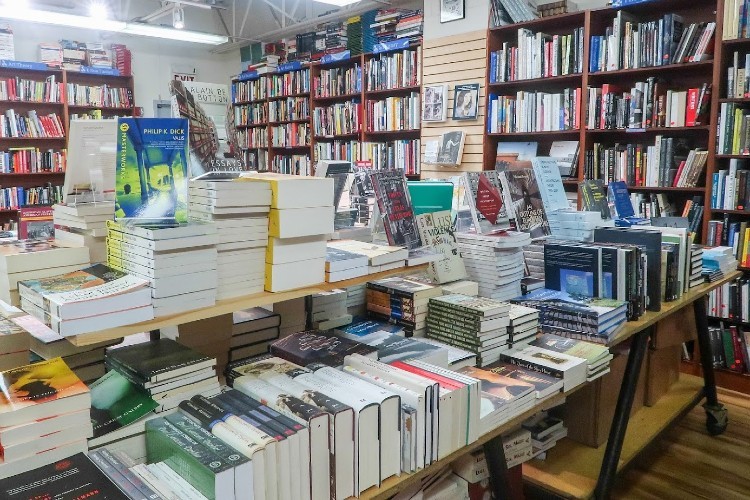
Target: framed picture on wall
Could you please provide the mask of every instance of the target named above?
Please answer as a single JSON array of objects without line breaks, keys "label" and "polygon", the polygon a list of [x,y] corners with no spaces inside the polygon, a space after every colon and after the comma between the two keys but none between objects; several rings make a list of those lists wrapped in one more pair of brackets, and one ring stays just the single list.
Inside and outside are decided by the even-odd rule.
[{"label": "framed picture on wall", "polygon": [[466,18],[465,17],[465,0],[440,0],[441,7],[440,14],[440,22],[444,23]]},{"label": "framed picture on wall", "polygon": [[477,82],[470,84],[458,84],[454,86],[454,93],[453,116],[453,120],[475,120],[478,116],[478,108],[479,86]]},{"label": "framed picture on wall", "polygon": [[422,117],[422,121],[431,122],[441,122],[446,120],[447,108],[447,85],[441,84],[437,85],[424,85],[423,102]]}]

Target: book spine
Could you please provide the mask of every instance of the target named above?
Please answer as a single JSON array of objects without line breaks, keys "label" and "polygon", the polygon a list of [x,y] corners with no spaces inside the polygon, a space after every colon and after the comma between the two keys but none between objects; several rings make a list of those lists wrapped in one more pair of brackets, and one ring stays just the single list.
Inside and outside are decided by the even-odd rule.
[{"label": "book spine", "polygon": [[507,357],[504,359],[512,364],[528,370],[534,371],[540,373],[559,379],[564,379],[564,372],[560,370],[556,370],[539,364],[524,360],[512,357]]}]

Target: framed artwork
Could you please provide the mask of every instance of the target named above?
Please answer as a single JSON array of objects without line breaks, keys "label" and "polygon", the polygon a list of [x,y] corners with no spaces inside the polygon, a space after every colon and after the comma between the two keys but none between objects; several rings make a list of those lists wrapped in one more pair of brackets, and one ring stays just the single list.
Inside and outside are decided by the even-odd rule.
[{"label": "framed artwork", "polygon": [[453,120],[475,120],[478,116],[478,108],[479,86],[478,82],[470,84],[458,84],[454,86],[454,93]]},{"label": "framed artwork", "polygon": [[441,122],[446,120],[447,106],[447,85],[425,85],[423,97],[422,121],[431,122]]},{"label": "framed artwork", "polygon": [[440,22],[444,23],[466,18],[465,17],[465,0],[440,0],[440,4],[441,8],[440,13]]}]

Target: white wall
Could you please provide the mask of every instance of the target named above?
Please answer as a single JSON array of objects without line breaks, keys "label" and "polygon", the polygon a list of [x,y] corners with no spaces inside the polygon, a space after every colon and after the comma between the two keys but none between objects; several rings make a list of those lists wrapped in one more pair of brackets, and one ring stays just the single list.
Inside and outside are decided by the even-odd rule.
[{"label": "white wall", "polygon": [[425,40],[429,40],[481,30],[486,30],[489,24],[490,0],[465,0],[465,18],[460,20],[453,21],[445,23],[440,23],[440,0],[424,0],[424,31],[423,35]]},{"label": "white wall", "polygon": [[153,116],[153,100],[169,98],[168,84],[174,64],[197,68],[196,81],[225,84],[229,84],[231,77],[239,72],[240,68],[239,50],[224,54],[213,54],[209,52],[209,45],[141,37],[105,34],[92,30],[83,30],[30,23],[11,21],[14,32],[16,60],[39,61],[38,43],[69,39],[84,42],[123,43],[132,51],[132,64],[135,86],[135,97],[136,105],[144,108],[145,116],[149,117]]}]

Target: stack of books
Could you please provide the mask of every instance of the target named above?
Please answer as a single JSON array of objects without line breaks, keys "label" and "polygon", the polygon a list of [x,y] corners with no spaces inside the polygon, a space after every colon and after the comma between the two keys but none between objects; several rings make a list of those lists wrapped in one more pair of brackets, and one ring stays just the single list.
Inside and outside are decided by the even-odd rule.
[{"label": "stack of books", "polygon": [[521,291],[521,283],[524,273],[524,261],[522,248],[530,243],[531,239],[528,233],[524,233],[512,231],[504,231],[499,233],[486,235],[475,233],[457,233],[456,235],[469,277],[479,283],[479,295],[500,300],[507,300],[519,295]]},{"label": "stack of books", "polygon": [[177,325],[160,328],[160,339],[170,339],[201,354],[216,360],[217,372],[221,373],[224,368],[230,361],[230,357],[232,330],[232,314],[226,314]]},{"label": "stack of books", "polygon": [[[492,492],[490,480],[489,469],[484,452],[482,449],[466,454],[454,461],[451,465],[452,473],[467,482],[468,490],[468,499],[477,499],[492,498]],[[506,457],[509,452],[506,451]]]},{"label": "stack of books", "polygon": [[108,233],[107,237],[108,257],[107,263],[110,267],[127,272],[148,281],[151,288],[155,316],[162,316],[214,305],[216,300],[217,278],[217,227],[212,223],[194,223],[172,227],[158,228],[122,224],[114,221],[108,221]]},{"label": "stack of books", "polygon": [[508,334],[510,304],[492,299],[454,294],[430,298],[427,319],[428,331],[427,335],[444,343],[468,350],[477,354],[477,366],[486,366],[499,360],[501,354],[509,351]]},{"label": "stack of books", "polygon": [[367,255],[361,254],[339,249],[328,245],[326,256],[326,282],[336,282],[363,276],[369,274],[369,259]]},{"label": "stack of books", "polygon": [[328,242],[328,249],[344,251],[354,254],[367,256],[368,260],[368,274],[372,274],[399,268],[404,266],[409,254],[408,249],[401,247],[391,246],[353,240],[337,240]]},{"label": "stack of books", "polygon": [[[533,239],[531,243],[523,247],[523,253],[526,272],[527,274],[522,282],[522,285],[532,280],[540,282],[543,286],[545,278],[544,269],[544,244],[548,238]],[[530,291],[521,289],[524,294]]]},{"label": "stack of books", "polygon": [[247,182],[269,184],[272,194],[272,199],[269,220],[269,235],[266,260],[265,290],[271,292],[290,290],[320,283],[325,281],[326,235],[334,232],[333,179],[329,178],[263,173],[240,179]]},{"label": "stack of books", "polygon": [[603,219],[601,213],[597,211],[569,211],[557,210],[547,212],[548,219],[551,231],[553,237],[567,240],[586,241],[593,241],[593,232],[596,227],[613,227],[615,222],[611,219]]},{"label": "stack of books", "polygon": [[539,456],[551,449],[561,439],[567,436],[567,429],[564,424],[563,420],[552,416],[545,412],[541,412],[525,421],[522,425],[523,429],[530,433],[532,452],[533,457],[543,458]]},{"label": "stack of books", "polygon": [[559,393],[563,390],[563,380],[547,374],[504,361],[501,361],[493,365],[490,371],[516,380],[525,382],[534,386],[534,392],[537,403],[545,400]]},{"label": "stack of books", "polygon": [[509,311],[510,323],[508,327],[509,342],[511,350],[521,350],[534,341],[539,329],[539,311],[536,309],[516,304],[512,304]]},{"label": "stack of books", "polygon": [[703,246],[696,244],[692,244],[691,246],[690,267],[689,280],[688,284],[690,289],[691,288],[698,286],[704,282],[702,274],[703,266],[702,260],[703,258]]},{"label": "stack of books", "polygon": [[96,264],[85,269],[47,278],[22,281],[18,284],[23,309],[60,335],[65,336],[77,335],[152,319],[154,314],[148,282],[143,278],[100,264]]},{"label": "stack of books", "polygon": [[732,247],[724,246],[718,246],[710,248],[703,248],[702,259],[703,274],[711,275],[720,272],[722,276],[732,272],[737,269],[738,262],[734,255]]},{"label": "stack of books", "polygon": [[553,377],[563,381],[563,391],[567,392],[586,382],[588,375],[588,365],[586,360],[560,352],[532,345],[523,350],[502,356],[502,360],[520,367]]},{"label": "stack of books", "polygon": [[463,368],[458,372],[482,381],[481,387],[482,409],[480,419],[482,434],[489,432],[529,409],[536,404],[535,389],[532,384],[501,375],[490,371],[472,367]]},{"label": "stack of books", "polygon": [[394,323],[405,328],[406,336],[425,336],[427,324],[428,304],[431,298],[440,296],[442,292],[439,286],[428,285],[399,277],[392,277],[379,280],[368,282],[366,294],[368,317]]},{"label": "stack of books", "polygon": [[280,332],[280,336],[283,337],[293,333],[301,331],[305,329],[307,320],[306,303],[305,297],[281,302],[279,302],[273,305],[273,310],[281,316]]},{"label": "stack of books", "polygon": [[85,247],[67,247],[51,241],[33,240],[21,240],[19,241],[8,241],[0,243],[0,300],[15,306],[20,306],[20,295],[18,289],[18,282],[23,280],[45,278],[77,270],[90,264],[89,259],[89,250]]},{"label": "stack of books", "polygon": [[366,284],[362,284],[351,286],[346,288],[347,294],[346,302],[347,304],[347,312],[353,316],[362,315],[366,314]]},{"label": "stack of books", "polygon": [[[41,328],[34,328],[31,341],[31,359],[33,363],[44,360],[49,360],[60,357],[81,380],[87,384],[96,380],[105,374],[105,352],[108,347],[121,343],[122,338],[80,347],[76,346],[63,337],[55,333],[38,322],[38,324],[47,333],[41,333]],[[31,317],[27,317],[22,321],[26,322]]]},{"label": "stack of books", "polygon": [[113,219],[114,207],[113,202],[103,202],[99,203],[88,203],[68,205],[57,204],[53,206],[53,220],[55,227],[55,240],[63,245],[89,248],[91,263],[105,263],[107,259],[107,251],[105,238],[107,234],[106,221]]},{"label": "stack of books", "polygon": [[406,38],[413,42],[421,41],[423,25],[423,14],[421,10],[415,10],[415,11],[404,13],[399,19],[396,26],[396,39]]},{"label": "stack of books", "polygon": [[314,328],[322,330],[329,330],[352,323],[352,315],[348,314],[346,299],[347,294],[346,290],[336,289],[331,291],[314,294],[310,297],[310,305],[309,309],[311,318],[311,323]]},{"label": "stack of books", "polygon": [[189,214],[191,218],[215,224],[218,233],[217,252],[217,268],[218,276],[217,299],[221,300],[239,296],[262,292],[265,279],[265,249],[268,243],[268,216],[271,200],[271,191],[268,185],[257,183],[248,183],[210,177],[206,180],[196,179],[190,182]]},{"label": "stack of books", "polygon": [[154,411],[158,413],[176,408],[180,402],[197,394],[210,395],[218,393],[220,388],[215,368],[216,360],[193,350],[170,339],[161,339],[108,350],[105,361],[108,369],[117,371],[125,378],[149,394],[159,405]]},{"label": "stack of books", "polygon": [[119,44],[112,44],[111,48],[113,52],[114,65],[119,71],[120,75],[125,76],[130,76],[132,73],[132,53],[125,45]]},{"label": "stack of books", "polygon": [[78,453],[87,451],[87,439],[93,435],[89,412],[91,400],[88,388],[67,366],[60,358],[18,367],[1,372],[4,396],[0,406],[0,435],[3,451],[3,460],[0,464],[0,478],[5,478],[46,465]]},{"label": "stack of books", "polygon": [[587,381],[592,381],[610,372],[609,364],[613,357],[606,346],[594,343],[564,338],[556,335],[544,334],[532,342],[531,345],[551,351],[553,351],[584,359],[587,364]]},{"label": "stack of books", "polygon": [[233,312],[232,336],[230,340],[230,346],[229,359],[230,363],[245,358],[257,355],[268,351],[268,347],[271,341],[278,339],[280,335],[281,315],[261,307]]},{"label": "stack of books", "polygon": [[502,435],[503,446],[506,459],[506,467],[511,468],[523,463],[533,458],[533,452],[531,438],[531,433],[527,430],[523,428],[519,428],[508,434]]},{"label": "stack of books", "polygon": [[22,326],[23,322],[17,322],[14,318],[10,317],[0,316],[0,371],[8,370],[29,363],[30,357],[31,336],[29,331]]}]

